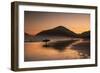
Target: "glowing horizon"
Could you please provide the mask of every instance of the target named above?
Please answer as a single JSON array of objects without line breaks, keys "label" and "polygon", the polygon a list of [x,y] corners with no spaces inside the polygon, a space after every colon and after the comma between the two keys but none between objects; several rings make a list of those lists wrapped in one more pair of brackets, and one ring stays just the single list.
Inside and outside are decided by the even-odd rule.
[{"label": "glowing horizon", "polygon": [[90,14],[84,14],[80,13],[82,14],[78,13],[62,13],[48,12],[37,12],[29,11],[25,11],[24,16],[25,16],[24,23],[24,31],[30,34],[36,34],[44,30],[46,30],[54,28],[59,26],[63,26],[68,29],[78,34],[83,32],[91,30],[90,29]]}]

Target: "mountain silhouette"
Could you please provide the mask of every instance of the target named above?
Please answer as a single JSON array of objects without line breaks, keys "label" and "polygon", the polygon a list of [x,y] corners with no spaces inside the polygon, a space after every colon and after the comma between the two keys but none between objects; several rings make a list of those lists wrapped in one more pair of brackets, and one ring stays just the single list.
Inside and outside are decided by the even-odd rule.
[{"label": "mountain silhouette", "polygon": [[77,35],[77,34],[66,28],[62,26],[57,26],[59,27],[56,27],[52,29],[42,31],[39,33],[35,35],[37,36],[41,36],[39,35],[46,36],[61,36],[72,37],[76,37]]},{"label": "mountain silhouette", "polygon": [[53,39],[55,38],[56,40],[59,36],[59,38],[64,37],[71,37],[69,38],[74,37],[78,37],[78,35],[72,31],[62,26],[57,26],[59,27],[51,28],[53,29],[44,30],[38,33],[33,37],[33,41],[41,41],[46,39],[50,39],[48,40]]},{"label": "mountain silhouette", "polygon": [[27,33],[23,34],[25,35],[25,42],[28,42],[35,41],[33,42],[38,41],[36,42],[41,41],[42,41],[46,39],[48,40],[52,39],[50,40],[55,39],[59,38],[57,37],[64,38],[62,37],[69,38],[81,38],[85,39],[83,38],[88,39],[90,38],[90,31],[87,31],[80,34],[77,34],[70,30],[62,26],[57,26],[59,27],[51,28],[53,29],[44,30],[40,32],[35,35],[34,36]]},{"label": "mountain silhouette", "polygon": [[31,42],[33,38],[33,36],[27,33],[24,33],[24,41],[27,42]]},{"label": "mountain silhouette", "polygon": [[79,36],[79,37],[84,38],[85,38],[89,39],[90,37],[90,31],[88,31],[81,33]]}]

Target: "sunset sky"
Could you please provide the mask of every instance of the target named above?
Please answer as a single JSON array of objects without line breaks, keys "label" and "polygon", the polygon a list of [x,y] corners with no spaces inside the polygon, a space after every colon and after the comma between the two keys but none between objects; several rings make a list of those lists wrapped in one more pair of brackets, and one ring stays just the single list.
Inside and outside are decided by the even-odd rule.
[{"label": "sunset sky", "polygon": [[25,11],[24,16],[25,20],[24,18],[24,31],[30,34],[33,34],[34,35],[40,32],[41,31],[51,29],[58,26],[63,26],[67,28],[76,33],[82,33],[82,32],[90,30],[90,14],[86,14],[72,13],[62,13],[48,12],[39,12],[29,11]]}]

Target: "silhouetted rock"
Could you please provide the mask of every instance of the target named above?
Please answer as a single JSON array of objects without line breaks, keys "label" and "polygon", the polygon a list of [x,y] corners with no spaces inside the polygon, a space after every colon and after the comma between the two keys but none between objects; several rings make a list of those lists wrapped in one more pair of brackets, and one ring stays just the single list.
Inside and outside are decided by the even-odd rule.
[{"label": "silhouetted rock", "polygon": [[45,47],[49,48],[50,47],[59,51],[64,51],[66,48],[68,46],[72,43],[76,41],[77,40],[67,40],[69,41],[64,40],[66,41],[61,41],[51,42],[46,45],[43,45],[43,47]]}]

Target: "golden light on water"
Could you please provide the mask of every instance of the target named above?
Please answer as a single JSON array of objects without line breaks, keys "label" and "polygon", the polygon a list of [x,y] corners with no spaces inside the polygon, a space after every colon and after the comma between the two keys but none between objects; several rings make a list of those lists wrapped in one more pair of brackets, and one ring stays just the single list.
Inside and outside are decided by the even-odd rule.
[{"label": "golden light on water", "polygon": [[81,58],[80,54],[77,50],[71,49],[65,49],[65,50],[61,52],[52,48],[45,48],[41,46],[41,43],[37,43],[33,44],[32,43],[30,44],[26,43],[28,44],[25,44],[25,60],[34,60],[32,61],[37,60],[54,60],[58,59],[56,60],[61,59],[80,59]]}]

